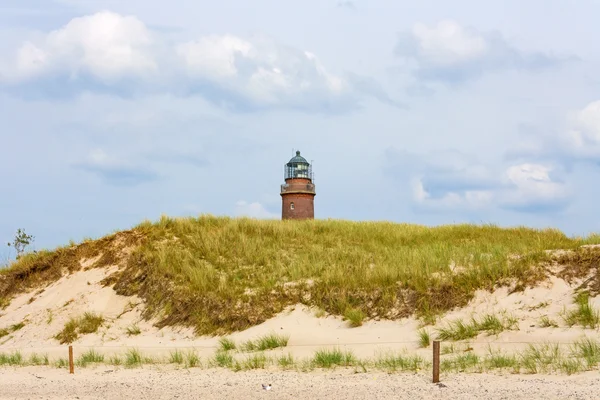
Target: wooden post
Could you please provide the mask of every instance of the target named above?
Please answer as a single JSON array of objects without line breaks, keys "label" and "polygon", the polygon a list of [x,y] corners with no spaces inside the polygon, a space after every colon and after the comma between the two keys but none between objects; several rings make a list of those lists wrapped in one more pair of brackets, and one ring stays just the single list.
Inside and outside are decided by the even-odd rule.
[{"label": "wooden post", "polygon": [[440,342],[438,341],[433,341],[433,383],[438,383],[439,381],[439,377],[440,357]]},{"label": "wooden post", "polygon": [[69,347],[69,372],[70,374],[74,374],[74,367],[73,352],[73,348],[71,344]]}]

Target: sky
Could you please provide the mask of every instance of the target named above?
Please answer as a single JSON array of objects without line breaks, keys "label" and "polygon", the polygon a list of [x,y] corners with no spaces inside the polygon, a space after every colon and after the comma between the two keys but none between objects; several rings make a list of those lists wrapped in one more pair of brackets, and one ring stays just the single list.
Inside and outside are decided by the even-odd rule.
[{"label": "sky", "polygon": [[[505,226],[553,227],[573,236],[600,231],[595,201],[600,191],[600,93],[599,0],[544,0],[488,2],[473,0],[407,2],[395,0],[218,1],[96,0],[3,0],[0,4],[0,184],[0,240],[10,241],[19,227],[35,237],[35,249],[50,248],[88,237],[96,238],[162,216],[222,215],[280,219],[284,164],[298,151],[313,164],[316,186],[315,219],[384,220],[432,225],[459,223],[489,223]],[[5,247],[0,257],[11,257]]]}]

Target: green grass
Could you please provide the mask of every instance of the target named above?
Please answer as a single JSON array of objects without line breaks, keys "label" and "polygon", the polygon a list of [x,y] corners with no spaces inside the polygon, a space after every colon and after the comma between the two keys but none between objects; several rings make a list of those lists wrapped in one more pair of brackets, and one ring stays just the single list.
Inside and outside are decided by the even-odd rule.
[{"label": "green grass", "polygon": [[170,357],[170,363],[175,364],[183,364],[184,362],[184,355],[178,350],[173,351],[175,352],[171,352]]},{"label": "green grass", "polygon": [[11,333],[15,332],[21,329],[25,326],[25,322],[19,322],[21,323],[14,324],[7,328],[1,328],[0,331],[0,338],[7,336]]},{"label": "green grass", "polygon": [[200,358],[195,351],[189,351],[185,356],[185,363],[187,368],[192,368],[200,366]]},{"label": "green grass", "polygon": [[289,336],[285,335],[269,334],[260,337],[254,340],[250,340],[245,342],[241,345],[241,349],[245,351],[261,351],[273,349],[287,346],[289,340]]},{"label": "green grass", "polygon": [[429,347],[430,345],[430,336],[429,332],[424,329],[422,329],[418,331],[419,341],[419,347],[424,348]]},{"label": "green grass", "polygon": [[217,351],[217,352],[214,357],[214,361],[217,366],[225,368],[228,368],[232,366],[234,361],[233,356],[229,353],[221,351]]},{"label": "green grass", "polygon": [[[221,335],[243,330],[261,323],[294,304],[301,303],[324,310],[328,314],[343,316],[352,309],[350,321],[362,322],[374,318],[394,319],[414,315],[432,321],[447,310],[466,305],[478,289],[489,290],[498,285],[513,285],[522,289],[544,278],[543,261],[549,261],[552,256],[543,251],[551,249],[575,249],[584,244],[600,243],[600,236],[594,235],[582,238],[571,238],[555,229],[503,228],[492,225],[445,225],[434,227],[386,222],[358,222],[334,220],[282,221],[219,217],[203,215],[197,218],[162,218],[155,222],[144,222],[129,230],[50,251],[26,254],[0,272],[0,299],[11,299],[18,293],[59,279],[65,270],[72,272],[81,269],[80,259],[101,256],[94,266],[121,265],[120,271],[106,280],[121,295],[138,295],[147,306],[146,316],[158,318],[157,326],[181,325],[193,327],[197,334]],[[564,265],[571,277],[585,276],[589,257],[569,256]],[[458,272],[450,270],[451,263],[463,268]],[[123,256],[120,250],[126,246],[133,250]]]},{"label": "green grass", "polygon": [[288,353],[289,354],[279,357],[277,360],[278,365],[283,368],[286,369],[290,368],[296,364],[296,360],[294,359],[293,355]]},{"label": "green grass", "polygon": [[69,344],[74,342],[78,338],[80,334],[88,334],[97,332],[97,331],[104,322],[104,318],[101,316],[91,312],[87,312],[77,318],[71,318],[64,326],[63,330],[54,336],[61,344]]},{"label": "green grass", "polygon": [[412,356],[406,355],[402,355],[391,353],[386,353],[376,358],[374,365],[378,368],[389,372],[404,371],[409,371],[416,372],[424,368],[427,368],[429,364],[421,357],[416,355]]},{"label": "green grass", "polygon": [[224,337],[223,337],[219,339],[219,348],[223,351],[235,350],[236,349],[236,345],[234,341],[228,338]]},{"label": "green grass", "polygon": [[144,359],[142,356],[141,352],[137,349],[129,349],[125,355],[125,363],[124,361],[125,366],[130,367],[142,366]]},{"label": "green grass", "polygon": [[444,327],[439,328],[437,336],[438,340],[451,341],[458,341],[473,338],[483,332],[492,335],[496,335],[506,330],[514,329],[518,326],[515,318],[508,316],[501,318],[494,314],[485,314],[481,319],[471,318],[470,322],[465,322],[459,319],[451,321]]},{"label": "green grass", "polygon": [[351,366],[356,364],[356,358],[351,351],[342,351],[338,348],[334,349],[323,349],[316,351],[316,352],[313,358],[313,362],[316,367],[325,368],[331,368],[337,366]]},{"label": "green grass", "polygon": [[566,312],[563,316],[565,323],[570,326],[579,325],[585,328],[590,328],[594,329],[598,327],[600,323],[600,313],[598,310],[594,309],[590,302],[588,291],[577,293],[575,300],[576,308]]},{"label": "green grass", "polygon": [[92,363],[103,363],[105,358],[103,354],[99,353],[93,349],[90,349],[84,353],[77,359],[76,364],[81,367],[85,367],[89,364]]},{"label": "green grass", "polygon": [[0,366],[5,365],[14,366],[18,366],[23,365],[24,361],[22,354],[18,351],[16,351],[8,354],[0,353]]},{"label": "green grass", "polygon": [[46,366],[50,364],[48,355],[46,354],[40,355],[36,353],[33,353],[29,356],[28,365],[41,366],[43,365]]},{"label": "green grass", "polygon": [[363,326],[362,325],[366,317],[366,314],[361,310],[356,308],[347,308],[345,312],[344,313],[344,318],[349,321],[350,325],[353,327]]}]

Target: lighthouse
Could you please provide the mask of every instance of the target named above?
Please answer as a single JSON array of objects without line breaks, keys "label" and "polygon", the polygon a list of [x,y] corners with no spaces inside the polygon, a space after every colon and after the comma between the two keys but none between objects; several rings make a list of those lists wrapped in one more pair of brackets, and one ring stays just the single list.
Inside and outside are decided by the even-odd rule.
[{"label": "lighthouse", "polygon": [[284,166],[284,172],[285,184],[281,184],[282,210],[282,219],[314,219],[314,198],[316,194],[314,185],[312,168],[305,158],[300,155],[300,151],[296,151],[296,155]]}]

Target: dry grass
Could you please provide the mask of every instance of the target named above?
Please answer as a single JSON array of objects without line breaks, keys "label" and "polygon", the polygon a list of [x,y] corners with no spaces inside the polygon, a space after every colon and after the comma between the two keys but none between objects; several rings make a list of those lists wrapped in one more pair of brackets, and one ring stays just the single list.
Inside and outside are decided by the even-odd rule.
[{"label": "dry grass", "polygon": [[[300,302],[334,315],[345,315],[354,324],[375,317],[392,319],[415,314],[432,322],[437,315],[454,307],[466,305],[477,289],[491,290],[499,284],[521,289],[544,278],[546,273],[543,263],[551,261],[552,256],[543,251],[550,249],[575,249],[584,244],[600,243],[600,237],[570,238],[556,230],[537,230],[521,227],[504,229],[491,225],[449,225],[434,227],[383,222],[355,222],[332,220],[298,221],[269,221],[201,216],[197,218],[162,218],[155,223],[145,222],[132,229],[97,240],[55,250],[26,255],[0,273],[0,298],[7,299],[28,288],[45,284],[59,278],[64,270],[73,271],[81,268],[79,262],[82,258],[101,257],[92,267],[117,264],[125,266],[120,272],[106,279],[103,283],[113,286],[119,294],[141,296],[147,305],[144,317],[159,317],[158,326],[179,325],[194,327],[197,334],[223,334],[244,329],[265,321],[289,306]],[[599,250],[590,250],[562,261],[568,264],[571,277],[584,272],[578,263],[590,264]],[[131,248],[132,252],[122,253],[122,248]],[[461,267],[453,271],[451,264]]]}]

